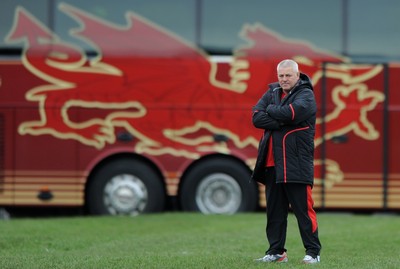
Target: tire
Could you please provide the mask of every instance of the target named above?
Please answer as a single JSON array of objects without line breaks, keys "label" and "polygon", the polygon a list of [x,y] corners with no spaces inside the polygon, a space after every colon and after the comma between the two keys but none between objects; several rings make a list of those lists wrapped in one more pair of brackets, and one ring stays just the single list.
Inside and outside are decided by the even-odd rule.
[{"label": "tire", "polygon": [[109,163],[100,168],[94,175],[89,184],[86,194],[86,202],[90,214],[99,215],[136,215],[144,213],[156,212],[163,211],[165,204],[166,196],[162,182],[156,172],[150,167],[142,161],[130,159],[120,159]]},{"label": "tire", "polygon": [[205,214],[233,214],[239,212],[243,212],[256,211],[259,199],[257,185],[249,182],[250,174],[246,168],[236,162],[222,159],[215,159],[200,163],[188,172],[184,179],[180,189],[180,200],[181,206],[184,211],[199,211]]}]

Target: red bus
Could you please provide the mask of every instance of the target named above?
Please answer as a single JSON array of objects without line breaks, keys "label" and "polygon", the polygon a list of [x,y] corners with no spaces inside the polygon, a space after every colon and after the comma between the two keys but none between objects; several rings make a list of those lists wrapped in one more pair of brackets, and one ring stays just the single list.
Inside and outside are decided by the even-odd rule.
[{"label": "red bus", "polygon": [[[276,63],[290,57],[299,63],[301,71],[309,75],[313,81],[319,110],[315,143],[315,186],[313,192],[316,207],[322,209],[353,209],[400,210],[400,141],[400,94],[396,86],[400,85],[400,30],[393,28],[398,17],[392,10],[400,7],[397,1],[384,4],[373,1],[333,1],[328,3],[312,0],[300,5],[295,1],[288,1],[292,8],[286,8],[288,20],[279,19],[283,4],[256,0],[252,5],[245,1],[178,0],[164,1],[124,1],[118,4],[107,1],[2,1],[0,35],[0,207],[33,206],[85,207],[90,214],[135,215],[142,213],[163,211],[171,205],[179,210],[223,214],[254,210],[265,205],[263,187],[249,180],[256,156],[261,131],[251,125],[251,109],[270,83],[276,80]],[[367,14],[373,14],[381,20],[370,25]],[[363,3],[363,14],[358,11],[357,2]],[[297,17],[304,11],[310,18]],[[391,42],[380,42],[387,37]]]}]

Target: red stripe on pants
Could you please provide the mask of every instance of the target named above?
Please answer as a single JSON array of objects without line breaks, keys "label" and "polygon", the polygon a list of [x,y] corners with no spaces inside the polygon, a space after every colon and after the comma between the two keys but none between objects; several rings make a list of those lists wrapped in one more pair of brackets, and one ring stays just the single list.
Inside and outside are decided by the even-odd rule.
[{"label": "red stripe on pants", "polygon": [[312,196],[312,188],[309,184],[307,187],[307,198],[308,212],[308,216],[310,217],[312,224],[312,232],[314,233],[317,229],[318,227],[316,213],[313,208],[314,202]]}]

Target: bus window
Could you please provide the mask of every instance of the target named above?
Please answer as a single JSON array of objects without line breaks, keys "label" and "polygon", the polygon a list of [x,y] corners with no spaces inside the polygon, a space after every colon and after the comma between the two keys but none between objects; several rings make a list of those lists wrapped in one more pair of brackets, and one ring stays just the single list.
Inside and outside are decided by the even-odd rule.
[{"label": "bus window", "polygon": [[[51,21],[50,17],[51,9],[50,1],[46,0],[31,1],[29,0],[4,0],[1,2],[0,15],[0,37],[6,37],[12,27],[14,21],[15,11],[17,7],[22,7],[30,12],[36,18],[42,23],[51,28],[50,23]],[[0,49],[11,49],[9,48],[17,49],[21,49],[21,45],[24,43],[17,43],[9,44],[11,43],[6,43],[5,38],[0,38]]]},{"label": "bus window", "polygon": [[[172,0],[168,1],[158,0],[141,1],[137,0],[129,1],[120,1],[117,6],[113,1],[106,0],[90,1],[71,0],[67,1],[63,0],[58,0],[55,5],[58,10],[62,5],[69,5],[89,13],[99,19],[104,20],[104,23],[113,25],[118,28],[125,28],[130,26],[126,16],[129,12],[133,13],[150,22],[158,27],[161,27],[181,37],[190,42],[195,42],[196,20],[195,0],[188,1],[186,0]],[[86,50],[93,50],[89,43],[71,36],[71,29],[76,29],[80,27],[77,22],[63,12],[58,11],[55,14],[55,32],[64,40],[78,45]]]}]

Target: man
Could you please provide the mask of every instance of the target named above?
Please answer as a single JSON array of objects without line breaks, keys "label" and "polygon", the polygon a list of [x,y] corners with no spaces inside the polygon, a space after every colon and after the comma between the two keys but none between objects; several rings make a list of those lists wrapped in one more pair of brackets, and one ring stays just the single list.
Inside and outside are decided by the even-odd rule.
[{"label": "man", "polygon": [[306,252],[303,263],[319,263],[321,246],[318,235],[318,227],[311,194],[314,178],[314,166],[313,168],[315,126],[317,109],[311,81],[306,75],[299,72],[298,65],[294,60],[283,60],[277,66],[278,82],[270,84],[268,90],[253,108],[253,125],[257,128],[264,129],[264,135],[260,142],[257,160],[252,178],[266,186],[267,218],[266,233],[269,245],[264,257],[256,260],[262,262],[287,262],[288,258],[285,247],[287,227],[287,219],[290,205],[297,219],[299,230]]}]

